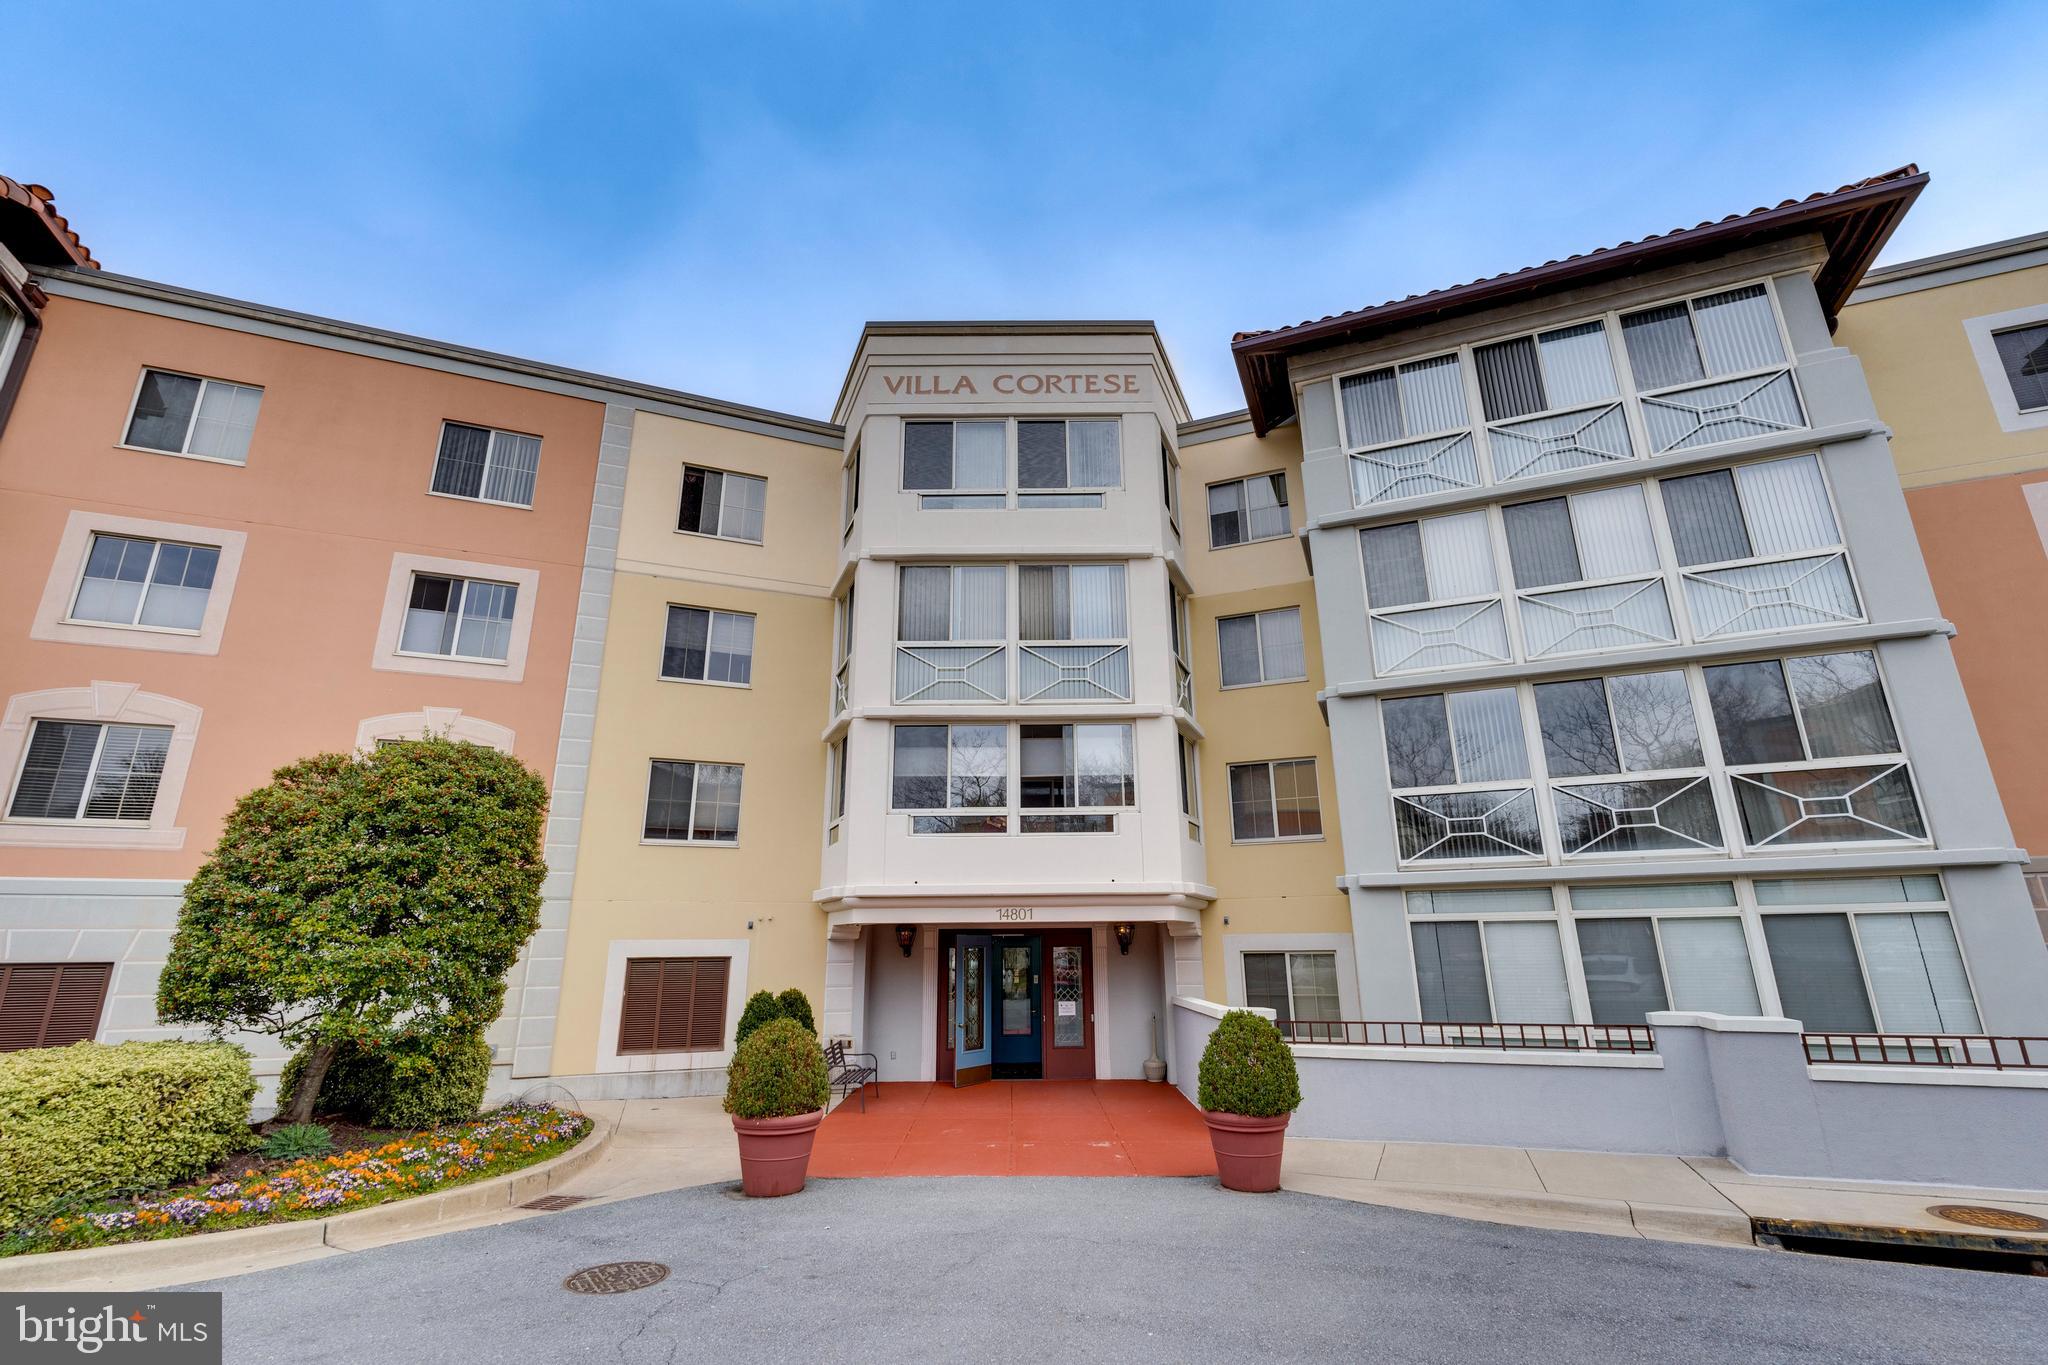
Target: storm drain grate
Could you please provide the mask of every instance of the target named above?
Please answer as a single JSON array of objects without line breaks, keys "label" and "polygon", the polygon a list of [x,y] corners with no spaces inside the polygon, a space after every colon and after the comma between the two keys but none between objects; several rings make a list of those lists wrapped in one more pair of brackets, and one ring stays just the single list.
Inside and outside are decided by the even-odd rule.
[{"label": "storm drain grate", "polygon": [[524,1209],[539,1211],[559,1211],[586,1201],[590,1196],[554,1194],[540,1197],[519,1206]]},{"label": "storm drain grate", "polygon": [[2019,1211],[1986,1206],[1945,1204],[1928,1207],[1926,1211],[1933,1216],[1952,1222],[1976,1227],[2015,1232],[2028,1232],[2048,1230],[2048,1220]]},{"label": "storm drain grate", "polygon": [[574,1272],[563,1281],[564,1289],[583,1294],[606,1295],[630,1292],[658,1284],[670,1274],[670,1268],[664,1264],[644,1261],[630,1261],[597,1265]]}]

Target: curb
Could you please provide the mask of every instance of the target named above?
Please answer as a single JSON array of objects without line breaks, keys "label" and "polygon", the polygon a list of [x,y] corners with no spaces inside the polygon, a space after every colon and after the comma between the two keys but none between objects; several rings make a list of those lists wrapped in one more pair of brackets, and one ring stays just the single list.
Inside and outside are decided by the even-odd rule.
[{"label": "curb", "polygon": [[1282,1188],[1301,1193],[1432,1214],[1495,1222],[1551,1220],[1569,1230],[1661,1240],[1702,1241],[1753,1248],[1755,1244],[1750,1219],[1737,1211],[1665,1205],[1542,1192],[1388,1182],[1303,1172],[1283,1175]]},{"label": "curb", "polygon": [[531,1167],[438,1193],[425,1194],[331,1217],[248,1227],[158,1240],[0,1258],[0,1291],[12,1292],[88,1288],[99,1278],[115,1274],[156,1274],[167,1285],[207,1278],[236,1262],[282,1253],[305,1252],[324,1246],[341,1251],[392,1239],[391,1235],[517,1206],[544,1193],[591,1166],[609,1147],[616,1126],[593,1119],[593,1131],[574,1148]]}]

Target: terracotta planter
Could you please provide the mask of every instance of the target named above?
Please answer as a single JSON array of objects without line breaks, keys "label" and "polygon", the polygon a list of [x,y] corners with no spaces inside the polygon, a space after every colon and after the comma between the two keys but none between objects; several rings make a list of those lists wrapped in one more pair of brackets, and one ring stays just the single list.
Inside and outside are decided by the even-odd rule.
[{"label": "terracotta planter", "polygon": [[753,1120],[733,1116],[732,1122],[737,1135],[744,1193],[751,1197],[778,1197],[800,1192],[805,1185],[808,1162],[824,1110],[794,1116]]},{"label": "terracotta planter", "polygon": [[1271,1118],[1257,1118],[1205,1110],[1204,1117],[1207,1122],[1221,1185],[1225,1188],[1245,1192],[1271,1192],[1279,1189],[1284,1137],[1291,1113]]}]

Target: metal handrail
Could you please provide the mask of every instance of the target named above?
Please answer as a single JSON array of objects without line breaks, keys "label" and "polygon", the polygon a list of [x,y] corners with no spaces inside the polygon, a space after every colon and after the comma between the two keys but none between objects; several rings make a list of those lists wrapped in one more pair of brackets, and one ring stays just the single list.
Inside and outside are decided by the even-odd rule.
[{"label": "metal handrail", "polygon": [[1819,1064],[1870,1064],[1994,1070],[2048,1070],[2048,1037],[1973,1035],[1934,1033],[1821,1032],[1801,1034],[1808,1061]]},{"label": "metal handrail", "polygon": [[1288,1042],[1293,1043],[1367,1047],[1470,1048],[1519,1051],[1523,1050],[1572,1051],[1645,1054],[1655,1052],[1654,1031],[1647,1025],[1455,1022],[1290,1020],[1276,1024]]}]

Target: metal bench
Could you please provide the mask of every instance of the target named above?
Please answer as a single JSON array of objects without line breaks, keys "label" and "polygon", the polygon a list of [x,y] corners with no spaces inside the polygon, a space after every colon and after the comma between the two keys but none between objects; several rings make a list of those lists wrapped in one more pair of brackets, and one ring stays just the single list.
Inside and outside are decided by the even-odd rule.
[{"label": "metal bench", "polygon": [[878,1083],[878,1063],[874,1053],[849,1053],[845,1041],[835,1039],[826,1045],[825,1052],[831,1088],[842,1093],[859,1092],[861,1112],[865,1112],[865,1088],[872,1083]]}]

